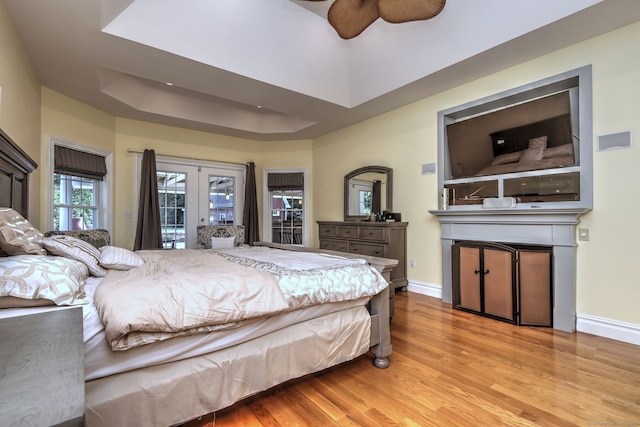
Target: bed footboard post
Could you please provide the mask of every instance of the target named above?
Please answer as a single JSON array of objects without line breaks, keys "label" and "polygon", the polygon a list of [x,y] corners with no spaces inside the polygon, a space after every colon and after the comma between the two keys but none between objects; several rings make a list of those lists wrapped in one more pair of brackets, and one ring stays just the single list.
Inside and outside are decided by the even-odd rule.
[{"label": "bed footboard post", "polygon": [[374,354],[373,365],[379,368],[385,368],[389,367],[389,356],[392,352],[392,347],[390,337],[389,295],[390,290],[388,285],[383,291],[373,297],[370,304],[371,309],[372,321],[378,323],[372,326],[372,330],[377,332],[377,344],[370,348]]}]

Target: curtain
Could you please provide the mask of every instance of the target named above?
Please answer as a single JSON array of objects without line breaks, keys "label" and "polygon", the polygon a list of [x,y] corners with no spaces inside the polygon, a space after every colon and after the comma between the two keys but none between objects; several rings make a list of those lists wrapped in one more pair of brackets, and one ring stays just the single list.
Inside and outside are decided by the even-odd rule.
[{"label": "curtain", "polygon": [[149,150],[145,149],[143,153],[139,202],[137,226],[135,239],[134,250],[149,249],[159,249],[163,248],[157,182],[155,154],[154,150]]},{"label": "curtain", "polygon": [[258,217],[257,194],[255,172],[255,165],[252,161],[246,164],[245,197],[243,218],[243,222],[245,229],[245,243],[252,245],[257,241],[260,241]]},{"label": "curtain", "polygon": [[380,180],[373,181],[372,202],[372,207],[371,212],[374,213],[381,214],[381,192],[382,184]]},{"label": "curtain", "polygon": [[54,172],[60,174],[87,178],[102,181],[107,172],[105,157],[98,155],[80,151],[57,145],[54,145]]}]

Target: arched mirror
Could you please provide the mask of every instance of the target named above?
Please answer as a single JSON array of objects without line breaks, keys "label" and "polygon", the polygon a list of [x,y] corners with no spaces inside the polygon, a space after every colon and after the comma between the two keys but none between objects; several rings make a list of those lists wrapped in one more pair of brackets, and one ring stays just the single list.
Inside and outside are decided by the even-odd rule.
[{"label": "arched mirror", "polygon": [[379,213],[380,214],[385,211],[392,212],[392,169],[387,167],[379,166],[366,166],[355,170],[345,175],[344,184],[344,215],[345,221],[362,220],[370,218],[371,214]]}]

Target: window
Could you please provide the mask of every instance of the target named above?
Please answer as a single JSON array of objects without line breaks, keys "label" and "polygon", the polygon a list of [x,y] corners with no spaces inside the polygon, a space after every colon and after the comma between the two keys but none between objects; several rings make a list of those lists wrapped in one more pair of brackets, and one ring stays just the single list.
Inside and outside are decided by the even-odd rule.
[{"label": "window", "polygon": [[100,200],[100,182],[96,180],[55,173],[54,176],[54,230],[88,230],[99,228],[99,220],[97,200]]},{"label": "window", "polygon": [[267,185],[269,205],[269,220],[266,224],[267,234],[267,239],[275,243],[303,245],[303,237],[305,233],[304,193],[305,181],[303,172],[292,172],[278,173],[265,171],[267,175]]},{"label": "window", "polygon": [[180,249],[195,248],[197,244],[197,226],[241,223],[244,206],[244,179],[245,169],[244,165],[225,164],[160,156],[155,159],[161,219],[161,228],[164,247]]},{"label": "window", "polygon": [[52,188],[53,195],[50,220],[52,225],[47,228],[57,230],[88,230],[100,228],[108,228],[106,207],[109,193],[107,175],[111,160],[110,154],[87,147],[50,138],[49,143],[53,155],[51,161],[53,167]]}]

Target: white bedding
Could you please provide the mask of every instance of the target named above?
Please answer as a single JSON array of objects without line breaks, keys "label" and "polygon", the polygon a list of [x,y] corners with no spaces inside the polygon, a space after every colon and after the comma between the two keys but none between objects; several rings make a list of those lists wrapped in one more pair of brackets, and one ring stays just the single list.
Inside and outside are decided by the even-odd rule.
[{"label": "white bedding", "polygon": [[223,255],[232,262],[252,267],[275,276],[290,306],[289,311],[274,316],[257,318],[243,321],[231,329],[174,338],[114,353],[107,342],[100,318],[94,304],[94,291],[100,279],[91,278],[85,286],[86,297],[90,304],[84,307],[85,373],[86,381],[158,364],[180,360],[233,346],[307,320],[365,304],[371,296],[378,293],[387,286],[385,279],[363,260],[346,258],[334,255],[284,251],[261,247],[226,249]]}]

